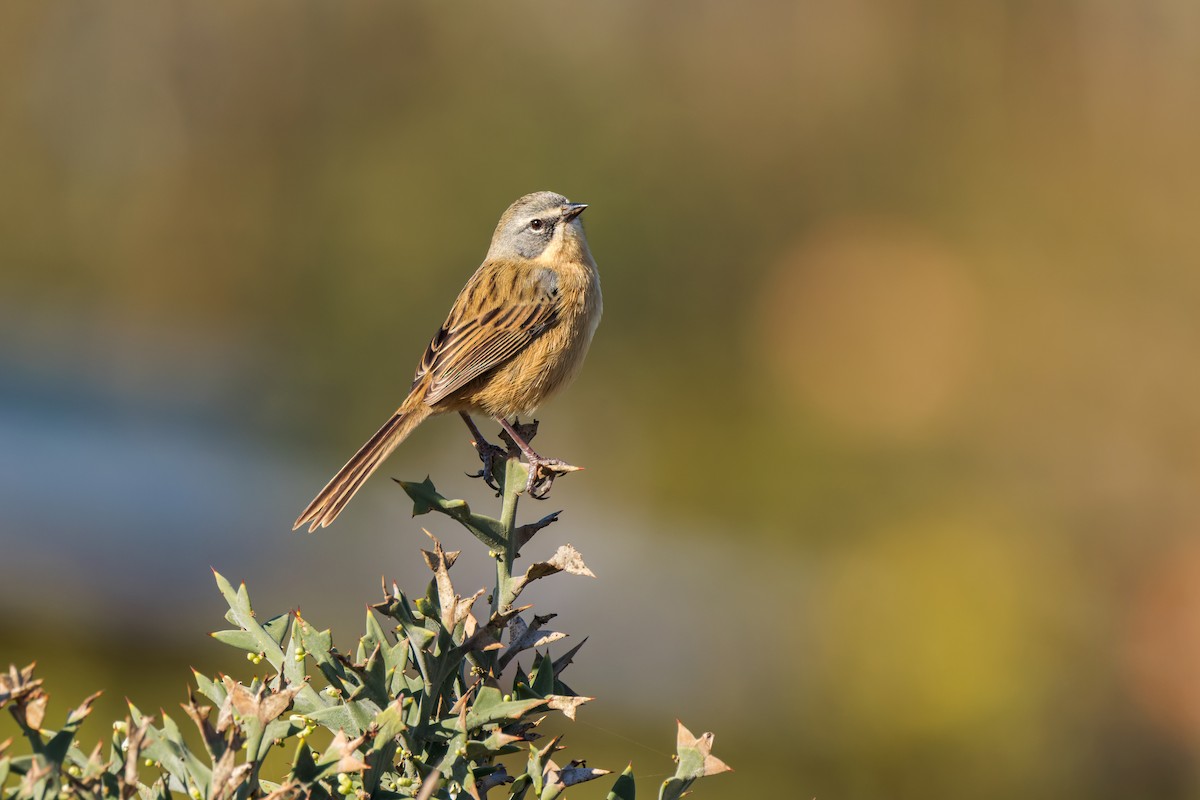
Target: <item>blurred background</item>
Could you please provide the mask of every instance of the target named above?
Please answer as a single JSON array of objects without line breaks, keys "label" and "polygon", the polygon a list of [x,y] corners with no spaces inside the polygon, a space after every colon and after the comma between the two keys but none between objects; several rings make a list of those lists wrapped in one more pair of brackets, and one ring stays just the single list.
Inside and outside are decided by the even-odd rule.
[{"label": "blurred background", "polygon": [[409,519],[410,503],[387,478],[424,479],[487,510],[489,493],[462,474],[478,466],[461,423],[446,417],[422,426],[331,528],[314,536],[289,531],[297,512],[403,397],[419,354],[484,252],[498,214],[521,193],[548,188],[592,204],[584,219],[602,272],[606,313],[581,378],[543,411],[539,450],[587,466],[524,516],[566,511],[528,556],[571,540],[599,577],[549,580],[529,597],[586,647],[566,678],[594,701],[566,731],[567,756],[619,771],[631,758],[647,792],[673,768],[674,720],[717,733],[715,752],[738,770],[697,786],[697,798],[1200,797],[1200,223],[1200,6],[1190,0],[601,3],[199,3],[4,3],[0,21],[0,665],[38,659],[56,718],[96,688],[107,693],[84,738],[101,738],[127,696],[143,708],[178,708],[194,667],[248,677],[253,667],[204,635],[224,624],[209,566],[248,584],[257,609],[268,616],[298,606],[350,648],[383,574],[415,592],[425,587],[421,525],[468,554],[455,570],[464,595],[487,580],[474,540],[441,518]]}]

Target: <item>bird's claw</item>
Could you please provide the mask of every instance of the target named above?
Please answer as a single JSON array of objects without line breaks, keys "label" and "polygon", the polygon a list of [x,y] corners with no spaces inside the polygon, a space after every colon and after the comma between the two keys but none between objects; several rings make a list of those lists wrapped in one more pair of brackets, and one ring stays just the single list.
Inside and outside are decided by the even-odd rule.
[{"label": "bird's claw", "polygon": [[558,459],[533,459],[528,465],[528,476],[524,492],[534,499],[542,500],[547,498],[552,487],[554,481],[558,476],[581,470],[581,467],[574,466]]},{"label": "bird's claw", "polygon": [[507,452],[502,448],[485,440],[472,442],[482,463],[481,469],[473,473],[466,473],[468,477],[482,479],[488,487],[499,494],[503,490],[494,477],[498,464],[503,464],[507,458]]},{"label": "bird's claw", "polygon": [[482,468],[475,472],[466,472],[464,473],[467,477],[475,479],[483,479],[487,486],[499,495],[501,493],[501,489],[494,479]]},{"label": "bird's claw", "polygon": [[515,457],[523,453],[528,469],[528,476],[523,492],[533,498],[541,500],[547,498],[555,479],[559,476],[582,469],[557,459],[549,459],[541,457],[529,446],[529,442],[536,436],[539,424],[535,418],[528,423],[521,423],[517,418],[510,427],[504,420],[500,420],[504,429],[499,436],[508,447],[508,457]]}]

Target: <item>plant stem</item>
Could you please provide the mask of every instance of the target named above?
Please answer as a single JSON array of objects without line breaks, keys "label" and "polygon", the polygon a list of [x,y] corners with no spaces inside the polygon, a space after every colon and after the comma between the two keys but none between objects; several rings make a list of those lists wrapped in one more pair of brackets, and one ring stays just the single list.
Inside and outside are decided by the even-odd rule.
[{"label": "plant stem", "polygon": [[497,579],[496,590],[493,596],[492,609],[494,613],[508,611],[514,599],[511,589],[513,565],[517,556],[516,527],[515,522],[520,490],[525,484],[527,477],[527,469],[515,455],[507,460],[505,468],[500,522],[505,542],[505,548],[502,558],[497,558]]}]

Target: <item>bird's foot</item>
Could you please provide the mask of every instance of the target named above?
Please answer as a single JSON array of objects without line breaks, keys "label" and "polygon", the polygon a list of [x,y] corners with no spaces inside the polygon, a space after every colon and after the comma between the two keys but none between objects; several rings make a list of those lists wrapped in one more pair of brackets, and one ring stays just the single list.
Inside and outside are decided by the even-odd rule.
[{"label": "bird's foot", "polygon": [[528,477],[524,491],[532,498],[542,500],[547,498],[556,477],[580,470],[584,468],[571,465],[559,459],[548,459],[539,457],[534,459],[528,459]]},{"label": "bird's foot", "polygon": [[508,446],[510,455],[523,454],[528,467],[528,478],[523,492],[536,500],[546,499],[556,478],[562,475],[583,469],[569,464],[558,459],[549,459],[541,456],[528,445],[529,441],[537,434],[538,420],[523,424],[516,420],[510,425],[501,418],[501,424],[504,430],[500,435]]},{"label": "bird's foot", "polygon": [[472,433],[472,445],[475,449],[482,463],[482,468],[474,473],[466,473],[468,477],[483,479],[486,485],[499,494],[502,490],[495,477],[498,472],[502,473],[504,464],[509,455],[508,451],[488,441],[484,438],[468,415],[464,413],[462,416]]},{"label": "bird's foot", "polygon": [[473,473],[466,473],[468,477],[482,479],[487,486],[499,494],[503,490],[494,477],[497,471],[503,471],[503,465],[509,456],[505,449],[486,441],[473,443],[482,463],[481,469]]}]

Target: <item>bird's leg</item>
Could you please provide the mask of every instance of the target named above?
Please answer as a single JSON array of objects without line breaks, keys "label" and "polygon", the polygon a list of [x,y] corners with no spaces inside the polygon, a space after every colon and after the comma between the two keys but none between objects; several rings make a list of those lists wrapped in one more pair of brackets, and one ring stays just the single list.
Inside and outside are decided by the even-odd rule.
[{"label": "bird's leg", "polygon": [[472,444],[476,449],[483,464],[482,469],[476,473],[467,473],[469,477],[482,478],[489,487],[499,493],[501,489],[493,477],[496,465],[502,463],[506,456],[506,452],[500,447],[489,442],[485,439],[472,419],[466,412],[460,410],[460,415],[469,429],[473,438]]},{"label": "bird's leg", "polygon": [[518,423],[515,427],[502,417],[496,418],[509,438],[523,453],[529,466],[528,475],[525,492],[535,499],[545,499],[548,495],[554,480],[557,476],[582,469],[557,459],[548,459],[541,456],[532,449],[525,439],[536,433],[536,421],[531,425],[522,426]]},{"label": "bird's leg", "polygon": [[524,453],[529,453],[532,449],[530,444],[538,432],[540,424],[538,420],[534,419],[527,423],[522,423],[518,417],[514,417],[511,430],[516,433],[516,440],[506,432],[502,432],[501,437],[509,444],[511,452],[519,449]]}]

